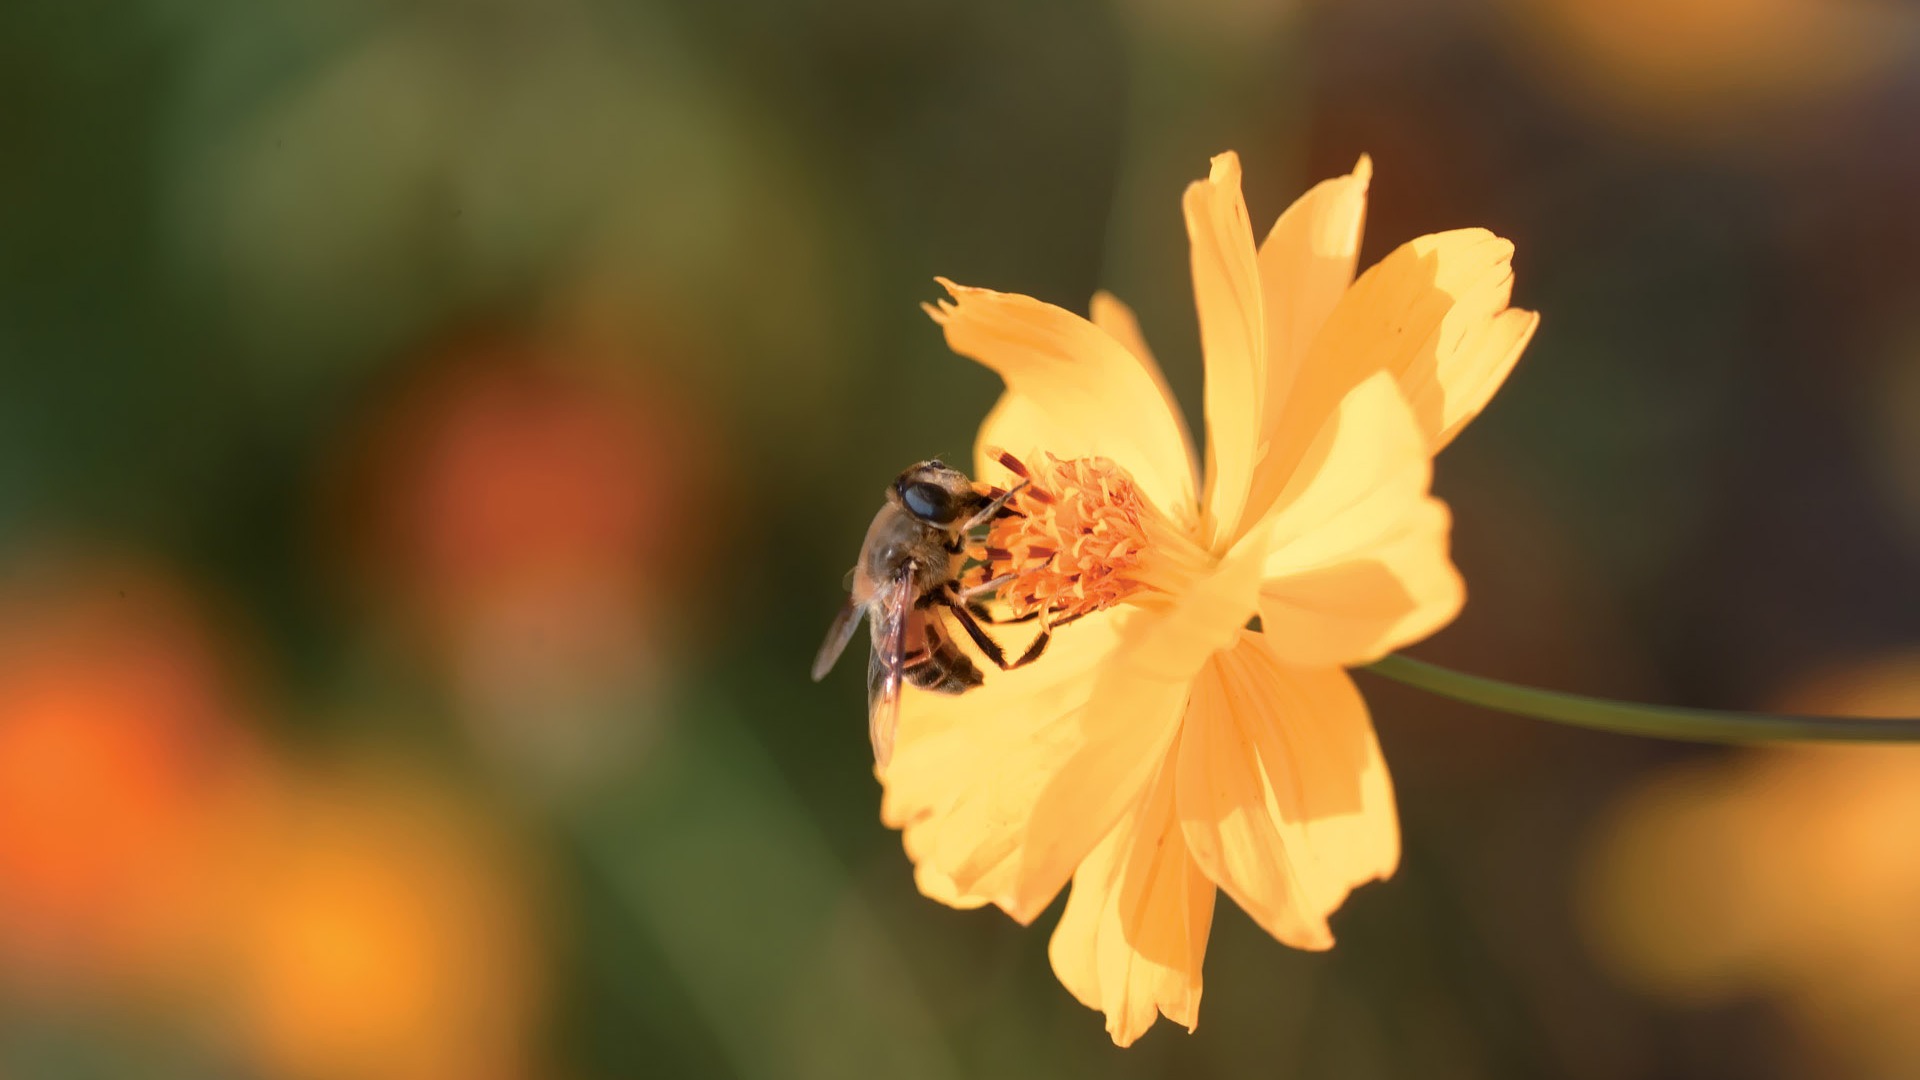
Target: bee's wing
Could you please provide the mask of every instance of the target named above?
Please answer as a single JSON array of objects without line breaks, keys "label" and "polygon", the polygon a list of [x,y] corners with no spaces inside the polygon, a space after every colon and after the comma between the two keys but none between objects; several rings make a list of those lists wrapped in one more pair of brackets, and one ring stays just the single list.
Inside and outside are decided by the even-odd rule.
[{"label": "bee's wing", "polygon": [[913,611],[912,599],[913,565],[909,562],[892,578],[877,584],[870,606],[872,648],[868,671],[869,709],[869,729],[876,765],[883,769],[890,759],[906,661],[907,631]]},{"label": "bee's wing", "polygon": [[811,674],[813,681],[817,682],[823,679],[833,667],[858,628],[865,606],[857,603],[850,595],[832,623],[813,663]]}]

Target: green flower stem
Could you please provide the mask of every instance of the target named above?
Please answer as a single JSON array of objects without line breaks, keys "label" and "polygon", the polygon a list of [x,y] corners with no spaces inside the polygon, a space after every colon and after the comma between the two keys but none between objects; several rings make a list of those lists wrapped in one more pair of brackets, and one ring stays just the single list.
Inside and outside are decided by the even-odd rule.
[{"label": "green flower stem", "polygon": [[1511,714],[1616,733],[1699,742],[1740,743],[1810,741],[1920,742],[1920,718],[1885,719],[1744,713],[1621,702],[1526,687],[1466,674],[1399,655],[1391,655],[1362,669],[1433,694]]}]

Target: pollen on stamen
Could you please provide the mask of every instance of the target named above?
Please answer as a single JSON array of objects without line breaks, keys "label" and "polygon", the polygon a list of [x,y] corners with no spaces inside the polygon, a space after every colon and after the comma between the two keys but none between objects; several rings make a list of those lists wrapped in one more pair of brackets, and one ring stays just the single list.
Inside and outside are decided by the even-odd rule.
[{"label": "pollen on stamen", "polygon": [[991,452],[1010,472],[1029,481],[1008,502],[1014,513],[1000,517],[991,525],[986,547],[989,558],[980,576],[984,579],[1013,575],[997,594],[1017,618],[1039,613],[1047,622],[1060,622],[1115,605],[1143,588],[1132,574],[1148,549],[1149,517],[1155,513],[1123,469],[1108,459],[1097,457],[1063,459],[1048,453],[1026,463],[1005,452]]}]

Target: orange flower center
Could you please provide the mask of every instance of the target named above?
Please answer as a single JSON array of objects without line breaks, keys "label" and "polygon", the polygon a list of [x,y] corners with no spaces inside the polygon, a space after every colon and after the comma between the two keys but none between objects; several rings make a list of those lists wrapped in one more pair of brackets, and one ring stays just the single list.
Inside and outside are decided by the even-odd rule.
[{"label": "orange flower center", "polygon": [[997,593],[1016,618],[1039,614],[1046,623],[1055,624],[1118,604],[1146,590],[1161,590],[1153,556],[1176,529],[1140,492],[1126,471],[1109,459],[1098,457],[1063,459],[1045,452],[1029,464],[1001,451],[998,460],[1026,484],[1007,501],[1012,513],[993,521],[985,545],[972,553],[984,564],[973,572],[975,582],[1008,577]]}]

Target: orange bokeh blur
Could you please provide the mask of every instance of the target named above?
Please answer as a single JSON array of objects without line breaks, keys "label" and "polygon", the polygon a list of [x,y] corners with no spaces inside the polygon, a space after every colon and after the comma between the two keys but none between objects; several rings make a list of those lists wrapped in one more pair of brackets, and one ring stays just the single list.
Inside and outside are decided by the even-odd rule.
[{"label": "orange bokeh blur", "polygon": [[1901,34],[1912,32],[1912,14],[1868,0],[1509,0],[1528,47],[1551,59],[1559,76],[1547,84],[1574,90],[1619,117],[1650,128],[1676,128],[1696,134],[1758,133],[1780,105],[1815,101],[1849,91],[1885,70],[1902,55]]},{"label": "orange bokeh blur", "polygon": [[224,977],[223,1019],[245,1057],[266,1075],[302,1080],[500,1080],[527,1076],[539,1002],[543,995],[528,878],[505,842],[474,813],[427,778],[388,768],[359,766],[296,777],[259,811],[252,840],[237,855],[229,918],[214,955]]},{"label": "orange bokeh blur", "polygon": [[653,687],[663,663],[687,632],[684,602],[705,568],[711,525],[714,442],[694,407],[649,367],[607,361],[599,352],[532,338],[473,335],[441,348],[415,377],[382,405],[368,435],[351,445],[339,527],[361,559],[356,572],[373,603],[398,622],[444,673],[481,739],[515,764],[561,764],[607,758],[607,742],[625,736],[603,716]]},{"label": "orange bokeh blur", "polygon": [[[1744,753],[1732,759],[1673,769],[1629,795],[1613,814],[1590,861],[1589,922],[1598,952],[1626,981],[1662,999],[1699,1004],[1764,996],[1776,1000],[1801,1022],[1817,1047],[1865,1075],[1894,1075],[1920,1057],[1920,1029],[1911,1023],[1911,1007],[1920,994],[1920,783],[1920,747],[1785,747]],[[1920,653],[1903,653],[1816,674],[1779,697],[1782,711],[1867,716],[1920,715]]]},{"label": "orange bokeh blur", "polygon": [[402,584],[428,615],[446,625],[472,625],[523,607],[639,606],[667,578],[658,564],[674,551],[670,510],[701,470],[702,456],[678,406],[601,369],[588,369],[533,346],[487,344],[454,351],[454,361],[410,390],[388,418],[388,438],[377,464],[377,527]]},{"label": "orange bokeh blur", "polygon": [[201,616],[170,579],[142,566],[98,565],[12,583],[0,592],[0,978],[38,990],[96,986],[102,978],[141,982],[190,968],[188,955],[206,929],[207,903],[229,808],[252,773],[234,690]]}]

